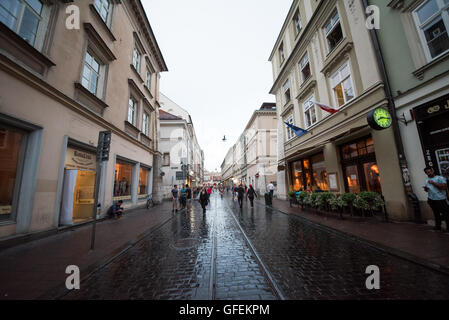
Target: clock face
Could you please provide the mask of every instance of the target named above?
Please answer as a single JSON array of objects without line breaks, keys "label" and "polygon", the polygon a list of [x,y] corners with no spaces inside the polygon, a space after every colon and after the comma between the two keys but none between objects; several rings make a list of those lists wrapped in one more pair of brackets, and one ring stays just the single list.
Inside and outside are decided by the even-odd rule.
[{"label": "clock face", "polygon": [[391,126],[392,122],[392,118],[390,114],[386,109],[382,108],[377,108],[374,112],[374,114],[373,114],[375,122],[382,128],[387,128]]}]

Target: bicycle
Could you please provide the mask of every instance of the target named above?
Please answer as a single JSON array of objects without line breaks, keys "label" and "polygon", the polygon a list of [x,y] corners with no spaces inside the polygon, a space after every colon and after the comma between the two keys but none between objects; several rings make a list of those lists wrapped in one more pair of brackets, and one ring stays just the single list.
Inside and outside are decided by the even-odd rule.
[{"label": "bicycle", "polygon": [[148,209],[154,207],[154,204],[152,198],[152,194],[150,194],[147,200],[146,204],[146,208]]}]

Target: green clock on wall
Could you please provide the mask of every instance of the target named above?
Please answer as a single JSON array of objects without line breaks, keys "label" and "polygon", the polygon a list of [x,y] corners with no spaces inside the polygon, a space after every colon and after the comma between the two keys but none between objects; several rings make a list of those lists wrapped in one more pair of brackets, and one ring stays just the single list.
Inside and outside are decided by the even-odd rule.
[{"label": "green clock on wall", "polygon": [[381,130],[386,129],[390,127],[392,123],[392,117],[390,113],[387,109],[379,107],[372,110],[368,113],[367,117],[368,123],[373,129],[377,130]]}]

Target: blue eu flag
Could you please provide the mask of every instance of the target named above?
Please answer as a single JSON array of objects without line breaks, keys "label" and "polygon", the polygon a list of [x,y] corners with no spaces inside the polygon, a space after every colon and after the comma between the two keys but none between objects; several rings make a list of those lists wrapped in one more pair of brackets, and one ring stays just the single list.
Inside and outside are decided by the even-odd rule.
[{"label": "blue eu flag", "polygon": [[285,122],[286,125],[291,128],[298,137],[300,137],[308,133],[308,131],[295,126],[287,122]]}]

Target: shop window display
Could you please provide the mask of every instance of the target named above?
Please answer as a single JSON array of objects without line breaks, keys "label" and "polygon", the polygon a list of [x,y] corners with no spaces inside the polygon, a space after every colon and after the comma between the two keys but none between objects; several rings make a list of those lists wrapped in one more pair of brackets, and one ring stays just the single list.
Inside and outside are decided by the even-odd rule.
[{"label": "shop window display", "polygon": [[7,220],[12,218],[14,197],[18,182],[22,145],[26,136],[20,131],[8,126],[0,125],[0,161],[1,165],[0,170],[0,220]]},{"label": "shop window display", "polygon": [[131,188],[132,176],[133,166],[134,165],[122,162],[117,162],[115,171],[114,192],[114,200],[127,200],[131,199]]},{"label": "shop window display", "polygon": [[140,168],[139,173],[139,186],[138,195],[144,196],[148,195],[149,191],[148,190],[148,184],[149,170],[145,168]]}]

